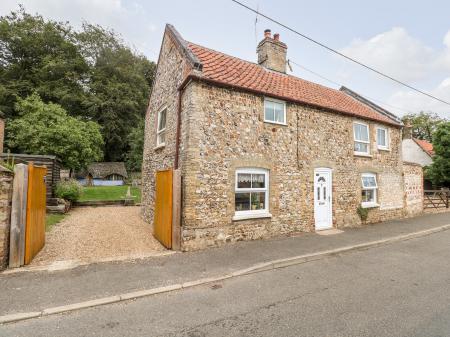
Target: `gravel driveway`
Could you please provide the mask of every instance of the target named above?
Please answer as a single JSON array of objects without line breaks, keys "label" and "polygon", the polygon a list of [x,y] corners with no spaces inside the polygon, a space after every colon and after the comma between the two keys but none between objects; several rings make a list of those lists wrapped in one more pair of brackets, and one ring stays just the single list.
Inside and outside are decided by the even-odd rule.
[{"label": "gravel driveway", "polygon": [[140,207],[119,207],[85,207],[72,209],[63,221],[57,224],[47,233],[45,246],[32,262],[30,266],[50,265],[58,261],[94,262],[96,261],[144,257],[166,250],[153,236],[151,226],[143,221],[140,216]]}]

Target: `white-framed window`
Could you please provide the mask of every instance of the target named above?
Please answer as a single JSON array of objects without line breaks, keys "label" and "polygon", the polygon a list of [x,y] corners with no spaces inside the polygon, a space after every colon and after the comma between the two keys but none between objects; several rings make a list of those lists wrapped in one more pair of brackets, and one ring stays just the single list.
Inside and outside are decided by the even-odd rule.
[{"label": "white-framed window", "polygon": [[286,106],[285,102],[282,101],[269,98],[265,98],[264,103],[264,121],[266,122],[284,125],[286,125]]},{"label": "white-framed window", "polygon": [[377,148],[380,149],[384,150],[388,150],[389,148],[389,136],[388,129],[384,127],[378,126],[376,129]]},{"label": "white-framed window", "polygon": [[362,183],[362,204],[361,202],[362,207],[375,207],[378,205],[377,202],[377,192],[378,188],[377,183],[376,174],[370,173],[363,173],[361,177]]},{"label": "white-framed window", "polygon": [[166,130],[167,112],[167,108],[164,108],[158,112],[157,129],[157,146],[163,146],[165,145],[166,135]]},{"label": "white-framed window", "polygon": [[369,155],[370,153],[369,126],[366,124],[358,122],[354,122],[353,126],[354,140],[354,153],[356,154]]},{"label": "white-framed window", "polygon": [[240,219],[256,217],[266,217],[270,216],[268,203],[269,199],[269,170],[258,168],[240,168],[236,170],[235,181],[235,214],[234,219],[238,220]]}]

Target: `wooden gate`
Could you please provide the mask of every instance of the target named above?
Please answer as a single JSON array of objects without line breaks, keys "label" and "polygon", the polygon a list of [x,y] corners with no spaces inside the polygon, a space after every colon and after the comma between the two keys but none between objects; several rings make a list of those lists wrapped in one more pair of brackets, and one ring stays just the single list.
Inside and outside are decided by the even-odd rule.
[{"label": "wooden gate", "polygon": [[28,166],[28,180],[27,203],[27,210],[25,236],[25,242],[24,263],[25,265],[29,264],[39,251],[41,250],[45,243],[45,229],[46,207],[46,187],[45,183],[46,169],[45,167],[34,166],[31,162]]},{"label": "wooden gate", "polygon": [[168,249],[172,248],[172,220],[173,212],[172,214],[173,206],[173,173],[172,169],[156,172],[155,186],[154,231],[155,238]]},{"label": "wooden gate", "polygon": [[442,189],[440,190],[425,190],[424,193],[424,209],[435,208],[435,209],[444,208],[449,208],[450,202],[449,203],[450,197],[450,191],[447,189]]}]

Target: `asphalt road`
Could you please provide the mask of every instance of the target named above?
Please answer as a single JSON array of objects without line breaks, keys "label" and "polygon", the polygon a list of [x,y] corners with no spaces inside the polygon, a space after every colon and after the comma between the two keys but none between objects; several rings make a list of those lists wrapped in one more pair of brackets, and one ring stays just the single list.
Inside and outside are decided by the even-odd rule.
[{"label": "asphalt road", "polygon": [[0,336],[172,336],[200,337],[205,336],[314,336],[322,337],[378,336],[450,336],[450,230],[429,236],[362,251],[356,251],[318,261],[223,281],[217,284],[188,289],[166,294],[59,315],[0,326]]}]

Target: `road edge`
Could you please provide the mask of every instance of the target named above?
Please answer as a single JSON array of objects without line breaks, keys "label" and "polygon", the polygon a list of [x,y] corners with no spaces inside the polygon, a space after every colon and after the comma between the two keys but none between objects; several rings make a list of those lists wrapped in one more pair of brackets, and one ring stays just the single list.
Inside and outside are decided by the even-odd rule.
[{"label": "road edge", "polygon": [[237,270],[231,273],[221,275],[214,277],[204,278],[166,286],[125,293],[66,305],[42,309],[41,311],[18,313],[0,316],[0,324],[12,323],[35,318],[53,315],[120,302],[127,301],[159,294],[171,292],[194,287],[206,284],[217,282],[232,278],[278,269],[309,262],[344,253],[357,250],[363,250],[393,243],[421,237],[448,230],[450,229],[450,224],[429,229],[364,243],[308,254],[301,255],[288,258],[274,260],[267,262],[255,264],[247,268]]}]

